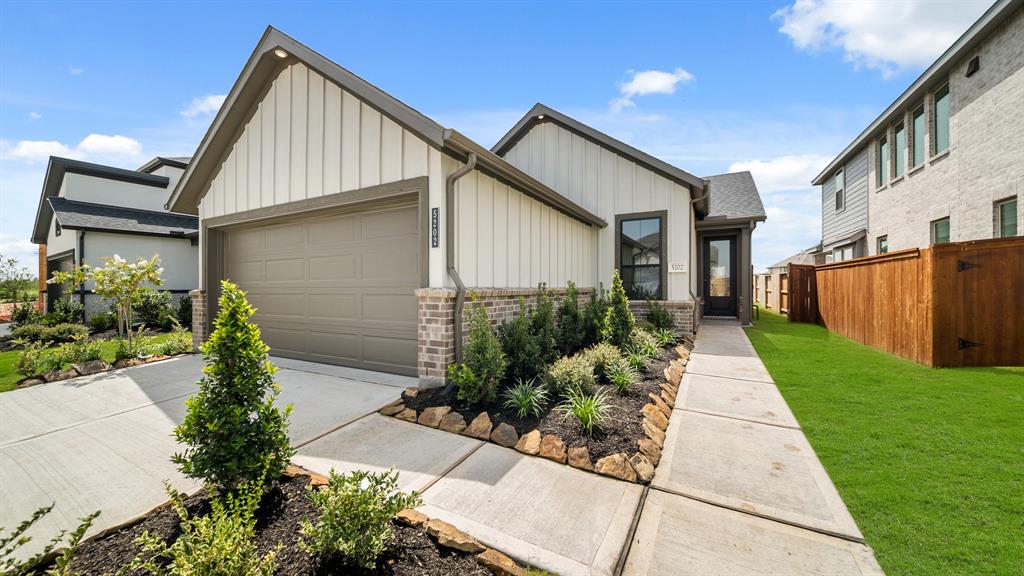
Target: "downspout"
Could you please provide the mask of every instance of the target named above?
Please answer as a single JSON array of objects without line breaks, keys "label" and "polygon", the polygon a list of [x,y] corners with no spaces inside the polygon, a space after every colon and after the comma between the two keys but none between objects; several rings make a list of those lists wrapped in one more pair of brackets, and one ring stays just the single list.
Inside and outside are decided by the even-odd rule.
[{"label": "downspout", "polygon": [[[693,317],[693,331],[695,334],[701,322],[703,311],[701,306],[701,302],[693,292],[692,288],[688,288],[689,293],[694,304]],[[701,196],[691,199],[691,205],[693,206],[698,202],[700,202],[708,198],[710,190],[710,183],[706,181],[703,193]],[[698,261],[703,258],[703,251],[699,245],[696,249],[698,256]],[[703,278],[698,278],[698,282],[703,282]],[[703,265],[699,268],[703,271]]]},{"label": "downspout", "polygon": [[[80,269],[84,263],[84,250],[85,244],[84,240],[86,232],[85,230],[79,230],[78,262],[77,265]],[[83,283],[79,288],[79,302],[84,308],[85,304],[85,286]],[[84,309],[83,311],[83,321],[84,319]]]},{"label": "downspout", "polygon": [[474,153],[469,153],[465,164],[447,176],[446,181],[446,201],[445,224],[446,259],[447,272],[456,286],[456,298],[454,314],[454,328],[455,358],[457,363],[462,361],[463,344],[462,339],[463,312],[466,288],[455,266],[455,236],[454,224],[455,202],[455,182],[475,168],[477,157]]}]

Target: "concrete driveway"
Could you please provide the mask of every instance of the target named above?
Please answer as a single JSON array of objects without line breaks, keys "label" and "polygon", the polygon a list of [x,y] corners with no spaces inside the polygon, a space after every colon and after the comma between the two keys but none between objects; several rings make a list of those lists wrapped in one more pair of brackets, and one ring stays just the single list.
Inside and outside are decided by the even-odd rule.
[{"label": "concrete driveway", "polygon": [[[190,356],[162,362],[0,394],[0,526],[14,527],[41,506],[55,503],[54,511],[29,532],[34,542],[23,551],[27,554],[41,546],[60,529],[75,527],[77,519],[99,509],[102,513],[93,527],[92,533],[129,521],[166,501],[165,480],[178,490],[194,490],[198,484],[181,476],[169,458],[180,449],[172,437],[173,428],[184,419],[186,398],[196,391],[202,365],[201,357]],[[293,444],[300,447],[375,411],[398,397],[405,386],[415,385],[415,379],[285,359],[273,359],[280,369],[276,377],[282,388],[281,400],[295,405],[289,431]]]}]

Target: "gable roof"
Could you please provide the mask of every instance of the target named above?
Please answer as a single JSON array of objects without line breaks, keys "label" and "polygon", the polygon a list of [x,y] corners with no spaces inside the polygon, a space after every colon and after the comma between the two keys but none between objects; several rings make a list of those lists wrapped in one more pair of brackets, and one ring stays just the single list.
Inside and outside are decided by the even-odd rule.
[{"label": "gable roof", "polygon": [[724,219],[729,220],[740,220],[763,221],[767,218],[758,190],[749,170],[706,177],[709,183],[710,210],[704,220]]},{"label": "gable roof", "polygon": [[812,185],[818,186],[852,155],[879,132],[893,123],[895,115],[901,113],[908,104],[922,100],[927,92],[942,86],[938,84],[959,61],[960,57],[975,49],[995,27],[999,25],[1024,3],[1024,0],[998,0],[893,102],[812,180]]},{"label": "gable roof", "polygon": [[166,177],[59,157],[51,156],[49,160],[35,220],[31,241],[36,244],[46,243],[53,212],[47,199],[58,196],[64,177],[65,173],[73,173],[161,188],[166,188],[170,180]]},{"label": "gable roof", "polygon": [[49,197],[48,202],[52,209],[56,220],[62,228],[145,235],[193,237],[198,234],[198,220],[197,216],[129,208],[70,200],[62,197]]},{"label": "gable roof", "polygon": [[138,172],[150,173],[162,166],[168,166],[182,169],[186,169],[191,157],[167,157],[157,156],[137,169]]},{"label": "gable roof", "polygon": [[361,78],[273,27],[268,27],[234,84],[165,207],[176,212],[196,213],[199,202],[205,194],[224,156],[238,136],[237,128],[246,122],[265,93],[265,89],[283,68],[296,62],[301,62],[414,134],[431,146],[461,160],[465,160],[471,152],[478,157],[477,169],[587,224],[601,227],[608,226],[604,220],[526,174],[503,159],[456,131],[446,128]]},{"label": "gable roof", "polygon": [[[490,149],[501,157],[506,153],[537,124],[550,121],[622,156],[628,158],[660,175],[696,191],[702,191],[705,187],[704,179],[698,177],[610,136],[541,103],[537,103],[521,120]],[[703,212],[707,212],[706,205]]]}]

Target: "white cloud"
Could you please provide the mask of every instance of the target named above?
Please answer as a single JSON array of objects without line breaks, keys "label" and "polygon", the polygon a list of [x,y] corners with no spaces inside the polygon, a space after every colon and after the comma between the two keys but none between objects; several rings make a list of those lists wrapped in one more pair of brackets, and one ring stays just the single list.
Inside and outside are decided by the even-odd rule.
[{"label": "white cloud", "polygon": [[33,121],[38,120],[42,118],[42,114],[38,113],[39,112],[30,111],[28,114],[29,119]]},{"label": "white cloud", "polygon": [[38,256],[38,246],[32,243],[26,238],[22,238],[6,233],[0,233],[0,254],[5,258],[13,258],[17,260],[19,267],[27,268],[31,274],[35,275],[37,270]]},{"label": "white cloud", "polygon": [[628,71],[632,76],[630,80],[619,85],[620,97],[612,100],[610,104],[612,111],[617,112],[627,108],[635,108],[634,97],[652,94],[663,94],[670,95],[675,93],[678,84],[692,81],[695,76],[680,67],[671,72],[655,70],[637,71]]},{"label": "white cloud", "polygon": [[729,172],[751,171],[760,192],[765,193],[803,189],[808,188],[812,179],[827,165],[831,158],[827,156],[818,154],[806,154],[802,155],[787,155],[765,160],[758,159],[734,162],[729,165]]},{"label": "white cloud", "polygon": [[77,153],[91,157],[135,157],[141,155],[142,151],[141,143],[134,139],[119,135],[112,135],[90,134],[80,142],[77,148]]},{"label": "white cloud", "polygon": [[188,106],[180,111],[181,116],[188,118],[194,118],[201,115],[207,115],[216,113],[224,102],[227,95],[219,94],[221,95],[213,94],[194,98]]},{"label": "white cloud", "polygon": [[3,147],[4,156],[28,163],[46,159],[53,155],[58,156],[69,156],[73,153],[69,147],[57,141],[33,141],[21,140],[13,148],[5,144]]},{"label": "white cloud", "polygon": [[77,159],[96,161],[112,161],[136,159],[142,155],[142,146],[137,140],[125,136],[115,135],[89,134],[73,148],[58,141],[43,141],[21,140],[12,146],[6,142],[0,142],[0,156],[30,164],[47,161],[50,156],[59,156]]},{"label": "white cloud", "polygon": [[991,0],[951,2],[937,2],[933,0],[863,0],[856,2],[837,0],[797,0],[792,4],[774,12],[772,19],[781,22],[780,31],[790,37],[797,48],[812,52],[841,48],[847,60],[859,68],[878,69],[886,78],[907,69],[928,66],[966,30],[991,4]]}]

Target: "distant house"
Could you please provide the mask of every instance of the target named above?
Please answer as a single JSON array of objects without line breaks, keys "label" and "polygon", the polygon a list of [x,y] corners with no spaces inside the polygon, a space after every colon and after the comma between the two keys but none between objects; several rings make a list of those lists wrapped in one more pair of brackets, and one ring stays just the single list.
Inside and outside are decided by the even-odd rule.
[{"label": "distant house", "polygon": [[817,262],[829,262],[946,242],[1017,236],[1024,230],[1024,216],[1019,201],[1024,189],[1024,0],[999,0],[812,181],[822,189],[822,239]]},{"label": "distant house", "polygon": [[[183,296],[198,284],[198,220],[195,216],[168,212],[163,206],[188,163],[188,158],[155,158],[137,170],[129,170],[52,156],[47,168],[31,240],[39,246],[39,277],[49,279],[56,270],[67,271],[80,264],[102,265],[101,258],[117,255],[130,261],[160,255],[166,283],[162,288]],[[88,284],[73,294],[66,294],[63,285],[44,285],[39,298],[48,311],[59,297],[73,297],[85,306],[87,318],[106,309],[109,304],[91,292],[92,286]]]},{"label": "distant house", "polygon": [[790,264],[805,265],[812,265],[816,263],[816,254],[820,253],[820,245],[816,245],[795,254],[769,266],[766,272],[754,275],[754,301],[765,308],[784,313],[788,313],[788,270]]}]

